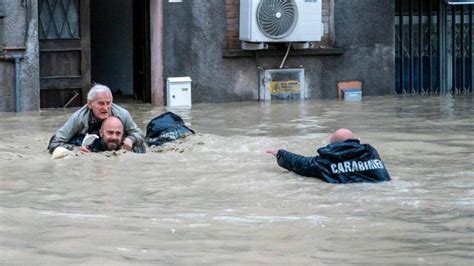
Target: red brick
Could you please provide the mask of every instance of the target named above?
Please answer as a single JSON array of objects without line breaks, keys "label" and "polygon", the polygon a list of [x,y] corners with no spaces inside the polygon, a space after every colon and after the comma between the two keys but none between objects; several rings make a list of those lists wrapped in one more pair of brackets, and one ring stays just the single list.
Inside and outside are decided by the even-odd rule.
[{"label": "red brick", "polygon": [[238,37],[239,35],[239,30],[226,30],[226,37]]},{"label": "red brick", "polygon": [[227,10],[226,13],[226,18],[229,19],[237,18],[237,11],[235,10]]},{"label": "red brick", "polygon": [[240,47],[240,41],[237,39],[228,39],[227,42],[227,49],[239,49]]},{"label": "red brick", "polygon": [[233,23],[234,24],[227,24],[226,26],[226,30],[238,30],[239,28],[237,24]]},{"label": "red brick", "polygon": [[226,23],[229,24],[237,24],[239,21],[239,19],[235,18],[228,18],[230,19],[226,19]]}]

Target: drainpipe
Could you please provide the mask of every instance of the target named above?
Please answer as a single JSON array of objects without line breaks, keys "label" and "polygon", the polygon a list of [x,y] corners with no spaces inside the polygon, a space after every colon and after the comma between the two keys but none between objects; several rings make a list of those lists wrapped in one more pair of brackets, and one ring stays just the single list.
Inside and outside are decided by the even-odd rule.
[{"label": "drainpipe", "polygon": [[[4,47],[3,50],[4,52],[2,56],[0,49],[0,60],[14,60],[15,64],[15,112],[21,112],[21,61],[24,57],[24,54],[27,48],[23,47]],[[31,0],[22,0],[22,6],[26,9],[25,18],[25,28],[26,26],[25,35],[25,46],[26,46],[29,30],[31,18],[31,9],[29,4]],[[3,8],[2,3],[0,1],[0,18],[4,19]]]},{"label": "drainpipe", "polygon": [[20,102],[21,96],[21,85],[20,80],[21,82],[21,76],[20,61],[23,57],[23,55],[21,54],[14,54],[13,57],[15,61],[15,112],[20,112],[21,110],[21,105],[20,107],[21,101]]},{"label": "drainpipe", "polygon": [[23,58],[23,54],[26,48],[22,47],[6,47],[4,48],[5,54],[4,58],[8,60],[14,60],[15,62],[15,112],[20,112],[21,110],[21,76],[21,61]]}]

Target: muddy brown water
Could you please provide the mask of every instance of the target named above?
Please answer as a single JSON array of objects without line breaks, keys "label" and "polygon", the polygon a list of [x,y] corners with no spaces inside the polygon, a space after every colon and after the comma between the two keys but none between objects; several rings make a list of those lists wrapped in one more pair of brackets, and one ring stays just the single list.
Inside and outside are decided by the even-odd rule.
[{"label": "muddy brown water", "polygon": [[[471,264],[474,258],[474,170],[473,97],[468,96],[365,97],[363,103],[347,103],[329,100],[294,102],[211,104],[196,104],[190,109],[173,109],[199,134],[152,153],[140,154],[125,153],[121,155],[91,154],[52,161],[45,148],[50,137],[67,119],[74,110],[43,110],[38,113],[0,113],[0,264],[225,264],[283,265],[314,264]],[[393,179],[389,182],[375,184],[330,185],[316,179],[300,177],[277,166],[274,158],[264,152],[267,148],[280,147],[305,155],[315,154],[317,148],[327,144],[330,134],[339,127],[351,128],[360,140],[377,148]],[[167,110],[144,104],[125,104],[143,130],[151,119]]]}]

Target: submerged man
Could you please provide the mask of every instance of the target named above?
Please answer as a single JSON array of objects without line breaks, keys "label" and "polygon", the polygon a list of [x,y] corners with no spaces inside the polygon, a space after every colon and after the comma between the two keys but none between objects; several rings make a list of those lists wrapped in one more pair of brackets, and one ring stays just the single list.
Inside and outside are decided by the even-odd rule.
[{"label": "submerged man", "polygon": [[71,150],[76,146],[81,146],[83,138],[87,134],[94,134],[99,135],[99,133],[103,120],[110,116],[116,116],[121,120],[124,126],[124,133],[125,137],[121,144],[123,148],[129,151],[133,150],[134,152],[141,153],[145,153],[144,138],[143,133],[131,117],[127,110],[117,105],[112,103],[113,98],[110,89],[106,86],[97,84],[92,87],[87,96],[87,104],[73,114],[68,120],[55,134],[48,145],[48,149],[51,153],[58,147],[64,147]]},{"label": "submerged man", "polygon": [[122,149],[122,143],[124,135],[123,136],[124,129],[123,124],[119,118],[112,116],[110,116],[102,121],[102,125],[100,131],[100,138],[96,139],[90,146],[83,146],[79,149],[83,152],[89,152],[116,151]]},{"label": "submerged man", "polygon": [[339,129],[331,136],[330,144],[325,147],[318,149],[319,156],[311,157],[307,157],[295,154],[285,150],[271,149],[267,151],[276,157],[278,165],[286,169],[294,172],[300,175],[318,178],[329,183],[346,183],[373,182],[390,181],[390,176],[383,163],[377,151],[370,144],[360,144],[359,140],[354,139],[352,132],[346,129]]}]

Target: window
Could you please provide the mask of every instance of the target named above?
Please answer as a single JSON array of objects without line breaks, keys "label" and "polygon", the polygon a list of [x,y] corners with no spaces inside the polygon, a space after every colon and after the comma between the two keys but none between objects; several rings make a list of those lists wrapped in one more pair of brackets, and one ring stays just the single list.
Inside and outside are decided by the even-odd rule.
[{"label": "window", "polygon": [[79,0],[39,0],[39,39],[76,39],[80,38],[79,25]]}]

